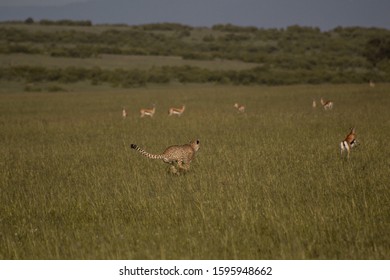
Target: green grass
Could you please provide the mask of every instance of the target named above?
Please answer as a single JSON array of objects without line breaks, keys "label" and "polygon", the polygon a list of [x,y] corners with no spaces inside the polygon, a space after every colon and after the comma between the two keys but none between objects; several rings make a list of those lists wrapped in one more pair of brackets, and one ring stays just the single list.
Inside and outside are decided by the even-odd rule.
[{"label": "green grass", "polygon": [[[390,85],[380,84],[372,90],[366,85],[255,87],[196,85],[118,89],[81,86],[67,92],[25,92],[14,85],[3,83],[0,95],[0,259],[390,259],[390,218],[389,167]],[[144,158],[128,146],[134,142],[149,152],[160,153],[169,145],[185,143],[196,138],[201,140],[201,148],[188,173],[181,176],[171,176],[165,163]],[[350,160],[340,158],[338,145],[354,124],[360,145],[352,151]],[[334,100],[335,106],[331,112],[311,108],[312,98],[319,100],[321,96]],[[140,119],[138,110],[154,103],[158,106],[154,119]],[[186,104],[186,110],[181,118],[167,117],[167,107]],[[248,111],[241,116],[234,111],[233,102],[245,103]],[[129,118],[121,120],[121,106],[128,108]]]},{"label": "green grass", "polygon": [[0,64],[4,66],[31,66],[53,68],[76,67],[81,67],[90,68],[97,67],[110,70],[118,69],[131,70],[136,69],[147,70],[154,67],[173,66],[179,67],[184,66],[189,66],[202,68],[212,70],[244,70],[253,68],[260,65],[259,64],[232,60],[189,60],[174,56],[148,56],[126,55],[112,55],[104,54],[94,58],[80,58],[58,57],[52,57],[48,55],[26,54],[0,54]]}]

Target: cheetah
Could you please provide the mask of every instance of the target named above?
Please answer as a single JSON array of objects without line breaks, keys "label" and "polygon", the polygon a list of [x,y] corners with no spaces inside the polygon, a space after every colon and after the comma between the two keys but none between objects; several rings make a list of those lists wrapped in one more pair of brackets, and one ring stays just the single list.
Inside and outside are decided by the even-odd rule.
[{"label": "cheetah", "polygon": [[[189,170],[190,164],[194,157],[196,152],[200,149],[200,140],[193,140],[189,144],[179,145],[174,145],[167,148],[165,150],[162,154],[151,154],[142,149],[135,144],[130,145],[132,149],[134,149],[146,157],[152,159],[162,159],[166,163],[170,163],[170,172],[178,175],[181,171],[185,172]],[[177,164],[177,167],[174,165]]]}]

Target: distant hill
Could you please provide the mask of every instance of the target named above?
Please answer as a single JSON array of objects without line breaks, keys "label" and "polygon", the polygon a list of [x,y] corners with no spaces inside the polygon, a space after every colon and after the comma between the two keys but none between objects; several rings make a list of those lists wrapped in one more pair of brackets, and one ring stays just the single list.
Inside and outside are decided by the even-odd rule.
[{"label": "distant hill", "polygon": [[[44,19],[49,19],[53,20],[60,19],[85,20],[90,20],[94,23],[115,23],[138,24],[165,22],[176,22],[198,26],[206,26],[231,20],[233,20],[234,15],[229,15],[238,11],[240,0],[217,0],[209,1],[199,0],[195,1],[177,0],[154,1],[152,0],[113,0],[109,1],[103,0],[94,0],[81,3],[75,3],[66,5],[59,7],[2,7],[0,10],[0,20],[22,20],[31,17],[37,20]],[[244,13],[246,7],[242,7]],[[245,12],[248,15],[249,10]]]},{"label": "distant hill", "polygon": [[149,23],[172,22],[195,26],[210,26],[215,24],[228,23],[236,25],[252,26],[268,28],[273,27],[284,27],[295,25],[319,27],[323,29],[329,29],[339,26],[356,26],[369,27],[373,26],[390,28],[390,18],[387,14],[390,8],[390,2],[386,0],[364,1],[342,1],[338,0],[318,1],[303,0],[299,1],[279,0],[195,0],[130,0],[92,0],[84,2],[55,7],[51,6],[35,7],[0,7],[0,21],[15,20],[23,20],[31,16],[34,20],[48,19],[53,20],[65,19],[78,20],[91,20],[94,24],[109,23],[122,23],[132,25]]}]

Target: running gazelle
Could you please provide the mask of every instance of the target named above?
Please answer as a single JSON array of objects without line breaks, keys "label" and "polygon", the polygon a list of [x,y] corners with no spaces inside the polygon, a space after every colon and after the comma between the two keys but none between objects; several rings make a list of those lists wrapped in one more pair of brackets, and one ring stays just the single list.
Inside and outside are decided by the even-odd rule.
[{"label": "running gazelle", "polygon": [[122,118],[125,119],[128,115],[127,111],[123,106],[122,111]]},{"label": "running gazelle", "polygon": [[183,106],[181,108],[177,108],[173,107],[169,108],[168,113],[169,116],[176,115],[178,115],[180,117],[183,113],[185,110],[185,105],[181,105]]},{"label": "running gazelle", "polygon": [[325,100],[321,97],[320,101],[322,105],[325,110],[330,110],[332,109],[334,104],[333,101],[327,100],[328,101],[323,101]]},{"label": "running gazelle", "polygon": [[354,126],[353,128],[351,128],[350,132],[343,141],[340,142],[340,153],[342,157],[344,151],[348,152],[347,153],[347,158],[349,158],[349,156],[351,148],[357,145],[356,134]]},{"label": "running gazelle", "polygon": [[140,117],[148,116],[153,117],[153,116],[155,113],[155,106],[154,104],[152,109],[141,109],[140,112]]},{"label": "running gazelle", "polygon": [[245,106],[241,104],[241,105],[237,103],[235,103],[234,106],[237,110],[239,113],[244,113],[245,111]]}]

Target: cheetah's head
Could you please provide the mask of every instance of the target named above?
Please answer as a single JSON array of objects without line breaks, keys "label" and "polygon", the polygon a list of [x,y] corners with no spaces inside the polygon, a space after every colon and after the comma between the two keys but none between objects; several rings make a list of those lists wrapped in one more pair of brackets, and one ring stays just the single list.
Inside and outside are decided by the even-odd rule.
[{"label": "cheetah's head", "polygon": [[190,144],[192,148],[193,148],[195,152],[199,150],[200,146],[200,142],[197,138],[197,140],[192,141]]}]

